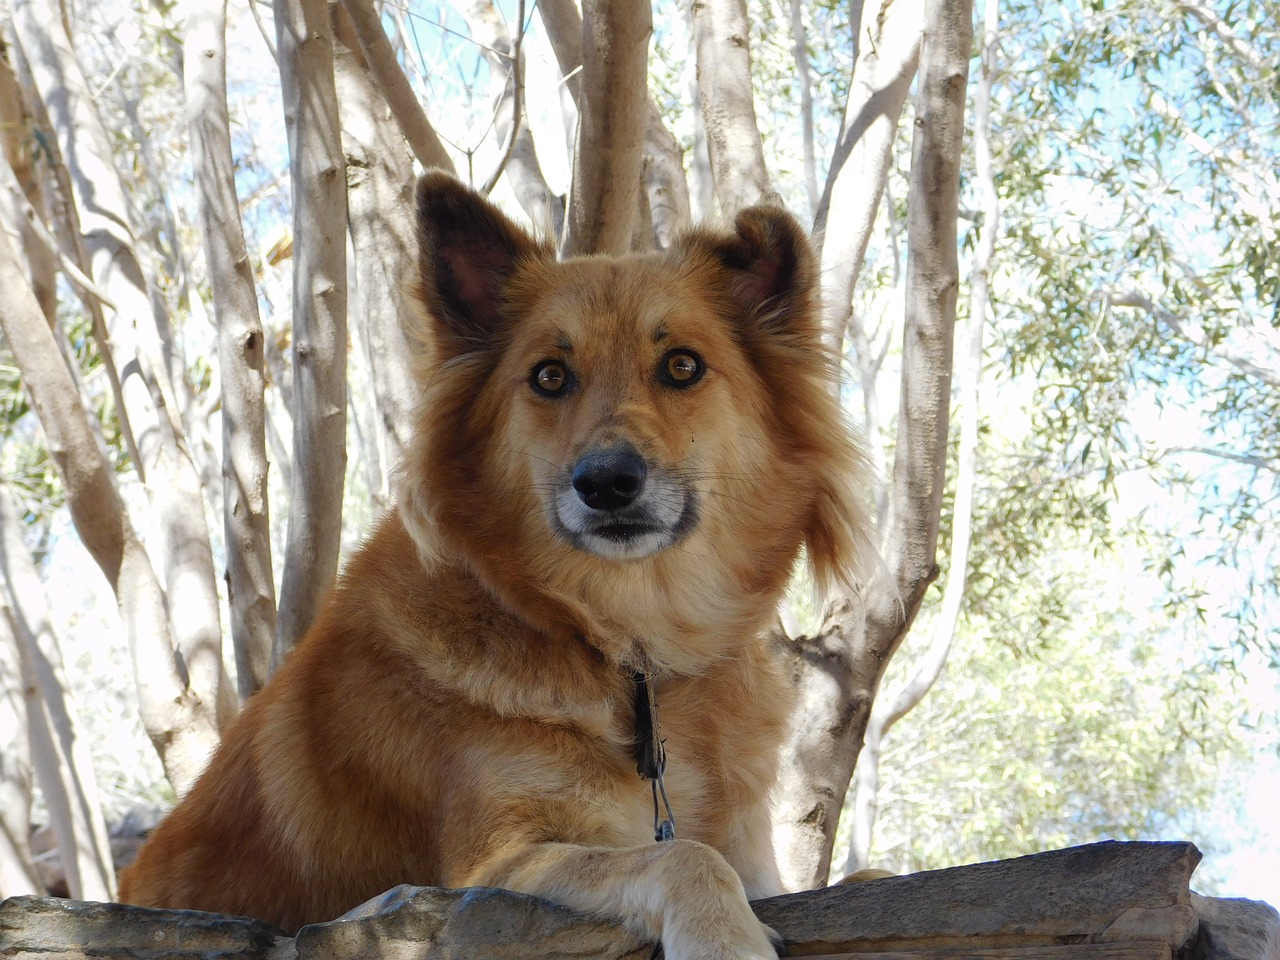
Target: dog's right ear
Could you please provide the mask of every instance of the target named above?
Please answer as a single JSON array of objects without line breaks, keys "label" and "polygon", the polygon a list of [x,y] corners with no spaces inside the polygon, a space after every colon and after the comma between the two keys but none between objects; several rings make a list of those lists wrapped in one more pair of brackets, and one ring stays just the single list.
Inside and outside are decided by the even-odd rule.
[{"label": "dog's right ear", "polygon": [[438,343],[450,356],[490,347],[503,325],[503,288],[518,264],[526,258],[554,258],[551,248],[538,242],[481,195],[443,171],[429,171],[418,181],[416,201],[419,246],[419,291],[434,324]]}]

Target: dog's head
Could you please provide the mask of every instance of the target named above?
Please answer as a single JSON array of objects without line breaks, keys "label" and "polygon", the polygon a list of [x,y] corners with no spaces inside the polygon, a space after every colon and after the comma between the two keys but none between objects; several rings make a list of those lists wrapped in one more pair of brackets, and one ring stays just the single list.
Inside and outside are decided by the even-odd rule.
[{"label": "dog's head", "polygon": [[420,291],[429,319],[417,376],[424,392],[415,444],[406,468],[402,514],[424,557],[459,557],[505,602],[545,630],[563,627],[595,637],[603,646],[643,643],[650,654],[680,667],[683,658],[665,647],[680,645],[688,665],[761,626],[771,614],[802,545],[820,581],[853,581],[870,539],[861,459],[842,420],[833,382],[834,366],[821,344],[814,259],[802,230],[784,210],[762,206],[742,211],[732,232],[692,231],[666,253],[557,261],[551,248],[527,234],[487,201],[446,174],[430,173],[419,183]]}]

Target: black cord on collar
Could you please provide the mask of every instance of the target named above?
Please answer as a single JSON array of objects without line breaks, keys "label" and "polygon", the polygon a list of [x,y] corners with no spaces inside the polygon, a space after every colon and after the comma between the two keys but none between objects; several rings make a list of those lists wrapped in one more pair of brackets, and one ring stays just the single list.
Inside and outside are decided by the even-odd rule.
[{"label": "black cord on collar", "polygon": [[675,818],[668,799],[663,778],[666,764],[665,751],[659,728],[656,698],[653,685],[647,673],[637,670],[631,674],[636,687],[635,700],[636,736],[633,747],[637,761],[637,770],[641,777],[651,782],[654,807],[654,824],[655,840],[662,841],[675,839]]},{"label": "black cord on collar", "polygon": [[633,671],[632,678],[635,684],[635,739],[633,748],[637,762],[637,770],[641,777],[655,781],[665,770],[665,752],[658,727],[656,703],[653,687],[645,671]]}]

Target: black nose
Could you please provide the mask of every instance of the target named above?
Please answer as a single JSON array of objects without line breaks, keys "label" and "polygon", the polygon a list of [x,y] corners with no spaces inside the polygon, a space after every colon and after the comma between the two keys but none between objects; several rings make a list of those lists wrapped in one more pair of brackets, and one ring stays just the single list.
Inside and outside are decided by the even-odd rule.
[{"label": "black nose", "polygon": [[592,509],[614,512],[631,504],[642,492],[646,476],[645,460],[633,449],[624,447],[586,453],[575,464],[572,476],[572,485],[582,502]]}]

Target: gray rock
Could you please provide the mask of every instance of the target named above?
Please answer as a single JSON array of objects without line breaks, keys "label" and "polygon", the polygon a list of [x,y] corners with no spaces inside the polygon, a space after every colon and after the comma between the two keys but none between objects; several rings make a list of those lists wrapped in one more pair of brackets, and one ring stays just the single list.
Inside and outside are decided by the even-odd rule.
[{"label": "gray rock", "polygon": [[615,921],[581,913],[545,900],[502,890],[481,888],[453,891],[402,885],[333,921],[302,928],[295,941],[297,960],[329,960],[340,957],[376,957],[382,960],[503,960],[595,958],[602,960],[646,960],[653,949]]},{"label": "gray rock", "polygon": [[[1280,916],[1268,904],[1192,896],[1187,885],[1200,853],[1188,843],[1104,843],[1016,859],[877,880],[755,902],[756,914],[781,934],[792,955],[853,951],[928,958],[930,951],[960,950],[987,957],[1083,957],[1117,960],[1280,960]],[[30,897],[13,898],[0,905],[0,960],[161,960],[522,960],[535,957],[550,960],[648,960],[652,949],[615,920],[580,913],[533,897],[492,889],[450,891],[400,886],[335,920],[305,927],[294,940],[262,922],[189,911],[161,910]]]},{"label": "gray rock", "polygon": [[1143,939],[1162,939],[1177,951],[1196,931],[1190,904],[1189,879],[1201,856],[1190,842],[1136,843],[1106,842],[1024,857],[870,881],[753,903],[756,915],[802,952],[885,951],[948,947],[1018,947],[1103,941],[1109,928],[1134,940],[1136,929],[1144,933]]},{"label": "gray rock", "polygon": [[279,940],[287,939],[282,931],[262,921],[183,910],[160,910],[121,905],[24,896],[7,899],[0,906],[0,958],[7,960],[48,960],[53,957],[75,960],[90,957],[117,960],[173,958],[177,960],[219,960],[226,957],[265,960]]},{"label": "gray rock", "polygon": [[1199,916],[1200,936],[1192,956],[1193,960],[1280,960],[1280,913],[1269,904],[1252,900],[1211,898],[1192,893],[1192,903]]}]

